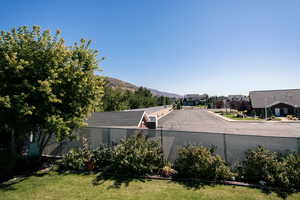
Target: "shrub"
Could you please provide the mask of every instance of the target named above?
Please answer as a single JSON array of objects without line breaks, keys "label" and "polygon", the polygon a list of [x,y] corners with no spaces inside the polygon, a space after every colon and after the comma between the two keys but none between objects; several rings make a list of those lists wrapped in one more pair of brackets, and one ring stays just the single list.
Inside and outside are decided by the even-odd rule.
[{"label": "shrub", "polygon": [[179,151],[179,155],[175,163],[174,167],[178,172],[177,177],[182,178],[198,178],[208,180],[222,180],[231,179],[234,175],[230,170],[230,169],[225,163],[219,155],[213,155],[214,150],[201,146],[188,146],[183,148]]},{"label": "shrub", "polygon": [[93,152],[93,158],[95,162],[96,166],[96,170],[101,171],[103,171],[106,167],[111,165],[113,161],[113,147],[105,146],[100,146],[98,149]]},{"label": "shrub", "polygon": [[100,146],[97,150],[93,151],[82,149],[77,150],[73,149],[70,150],[58,163],[59,170],[66,170],[87,171],[103,171],[105,167],[110,165],[112,161],[112,152],[111,148]]},{"label": "shrub", "polygon": [[85,138],[83,138],[83,148],[78,150],[71,149],[63,158],[62,160],[58,162],[59,171],[60,170],[69,170],[86,171],[90,171],[95,170],[96,166],[96,162],[95,160],[93,151],[90,150],[87,139]]},{"label": "shrub", "polygon": [[252,182],[259,182],[264,181],[267,185],[279,187],[283,189],[288,189],[290,185],[289,184],[289,179],[286,172],[286,166],[282,159],[276,152],[272,152],[260,146],[256,148],[247,152],[246,157],[242,164],[241,175],[244,180]]},{"label": "shrub", "polygon": [[149,174],[153,174],[158,173],[159,169],[161,169],[163,165],[162,152],[159,143],[155,141],[148,140],[142,135],[138,135],[136,136],[132,136],[122,141],[114,148],[113,153],[113,161],[107,171],[116,175],[127,176],[139,176]]},{"label": "shrub", "polygon": [[288,177],[289,183],[290,185],[288,186],[292,189],[296,189],[299,190],[300,188],[300,154],[292,153],[290,154],[288,154],[284,159],[284,163],[287,177]]},{"label": "shrub", "polygon": [[73,170],[84,171],[86,168],[85,160],[84,155],[82,151],[78,150],[71,149],[63,158],[62,160],[58,162],[59,169],[62,170]]},{"label": "shrub", "polygon": [[136,135],[138,136],[133,136],[121,141],[120,144],[116,145],[115,147],[101,146],[95,151],[91,151],[88,146],[86,141],[84,140],[85,144],[84,144],[82,149],[78,150],[70,150],[63,158],[58,164],[58,169],[61,170],[94,171],[102,171],[109,174],[120,176],[139,176],[149,174],[158,173],[163,165],[161,148],[158,142],[147,140],[143,135]]}]

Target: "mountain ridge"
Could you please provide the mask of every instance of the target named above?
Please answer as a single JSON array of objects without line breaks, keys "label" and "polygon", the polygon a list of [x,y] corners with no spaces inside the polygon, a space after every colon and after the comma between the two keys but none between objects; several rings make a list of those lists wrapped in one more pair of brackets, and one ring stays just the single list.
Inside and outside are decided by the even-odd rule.
[{"label": "mountain ridge", "polygon": [[[140,87],[131,83],[118,79],[111,77],[104,77],[104,79],[109,87],[116,88],[124,90],[134,91],[138,89]],[[155,96],[164,96],[172,98],[180,98],[183,96],[175,93],[167,92],[166,92],[155,89],[144,87],[145,88],[151,91],[151,93]]]}]

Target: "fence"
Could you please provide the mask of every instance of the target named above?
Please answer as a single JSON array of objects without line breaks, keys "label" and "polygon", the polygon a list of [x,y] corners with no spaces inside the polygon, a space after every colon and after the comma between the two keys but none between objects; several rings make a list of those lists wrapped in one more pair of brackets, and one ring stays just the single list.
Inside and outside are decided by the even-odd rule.
[{"label": "fence", "polygon": [[[162,130],[162,137],[164,154],[165,158],[172,162],[177,158],[178,150],[184,146],[191,144],[194,145],[202,145],[208,147],[216,147],[216,153],[220,155],[229,163],[234,164],[243,159],[247,150],[257,147],[258,145],[263,146],[270,150],[277,152],[284,153],[288,151],[300,151],[300,138],[290,137],[276,137],[266,136],[244,135],[218,133],[196,132],[177,131],[167,130]],[[119,143],[121,139],[140,133],[151,139],[157,140],[161,141],[161,130],[141,129],[110,128],[109,128],[90,127],[88,128],[82,128],[76,132],[76,139],[71,141],[67,140],[60,143],[52,142],[44,149],[44,155],[61,156],[73,148],[76,149],[82,147],[82,139],[83,137],[87,138],[91,149],[95,149],[101,145],[110,145]]]}]

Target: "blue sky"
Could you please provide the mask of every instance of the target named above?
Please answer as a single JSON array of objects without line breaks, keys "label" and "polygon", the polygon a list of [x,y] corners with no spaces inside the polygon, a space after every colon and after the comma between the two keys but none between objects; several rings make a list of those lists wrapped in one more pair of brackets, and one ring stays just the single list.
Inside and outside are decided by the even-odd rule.
[{"label": "blue sky", "polygon": [[104,75],[121,79],[138,85],[181,94],[192,93],[207,93],[211,95],[247,94],[249,90],[278,89],[300,88],[300,1],[296,0],[283,1],[279,0],[253,0],[249,1],[239,0],[110,0],[80,1],[32,0],[20,1],[10,0],[1,3],[0,12],[0,30],[7,30],[22,25],[39,25],[43,28],[52,30],[61,29],[63,36],[70,44],[82,38],[92,39],[92,47],[100,50],[100,55],[106,58],[101,64]]}]

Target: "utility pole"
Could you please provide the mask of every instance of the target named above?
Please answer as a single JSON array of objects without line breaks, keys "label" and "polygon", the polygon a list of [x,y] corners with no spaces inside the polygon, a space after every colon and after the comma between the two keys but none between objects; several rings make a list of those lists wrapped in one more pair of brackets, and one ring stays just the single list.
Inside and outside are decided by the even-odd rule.
[{"label": "utility pole", "polygon": [[227,114],[227,101],[228,100],[224,99],[223,102],[226,114]]},{"label": "utility pole", "polygon": [[265,99],[265,120],[269,119],[268,118],[267,109],[267,96]]}]

